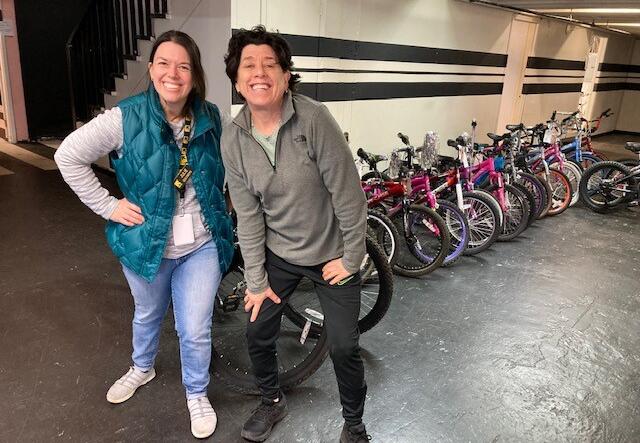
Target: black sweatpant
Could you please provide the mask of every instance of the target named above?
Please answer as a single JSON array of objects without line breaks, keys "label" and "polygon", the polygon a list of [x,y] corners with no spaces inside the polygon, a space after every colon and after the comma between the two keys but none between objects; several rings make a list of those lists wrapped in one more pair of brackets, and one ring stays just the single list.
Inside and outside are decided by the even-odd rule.
[{"label": "black sweatpant", "polygon": [[324,326],[326,330],[330,353],[337,379],[344,420],[350,425],[360,424],[362,418],[367,387],[364,378],[364,366],[360,355],[358,321],[360,306],[361,280],[359,274],[341,286],[331,285],[322,278],[322,264],[314,266],[299,266],[291,264],[267,250],[265,266],[271,288],[282,300],[282,304],[275,304],[269,298],[264,301],[256,321],[248,323],[247,334],[249,351],[256,380],[264,398],[275,399],[279,394],[278,367],[276,353],[276,345],[284,303],[295,289],[302,277],[306,277],[313,281],[324,315]]}]

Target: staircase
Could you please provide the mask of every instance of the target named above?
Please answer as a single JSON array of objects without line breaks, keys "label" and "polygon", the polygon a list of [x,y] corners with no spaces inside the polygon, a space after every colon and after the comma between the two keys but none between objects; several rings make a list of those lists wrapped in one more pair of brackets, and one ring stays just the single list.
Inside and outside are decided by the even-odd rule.
[{"label": "staircase", "polygon": [[105,97],[112,97],[121,85],[132,77],[137,77],[146,65],[140,62],[145,52],[149,51],[152,44],[155,21],[168,18],[167,0],[93,0],[88,5],[82,20],[74,30],[68,40],[66,49],[71,95],[73,128],[80,122],[86,122],[106,107],[110,107],[113,103]]},{"label": "staircase", "polygon": [[67,51],[74,127],[86,122],[105,109],[109,109],[125,98],[148,89],[148,62],[154,38],[171,29],[186,30],[200,45],[203,63],[210,85],[224,85],[223,88],[209,89],[208,98],[223,107],[230,106],[230,94],[222,60],[231,31],[230,22],[230,2],[226,0],[95,0],[89,5],[82,21],[68,40]]}]

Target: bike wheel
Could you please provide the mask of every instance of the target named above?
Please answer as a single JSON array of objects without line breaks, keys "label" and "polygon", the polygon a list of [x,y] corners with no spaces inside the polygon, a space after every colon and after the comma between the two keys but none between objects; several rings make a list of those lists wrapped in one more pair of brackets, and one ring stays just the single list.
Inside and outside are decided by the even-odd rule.
[{"label": "bike wheel", "polygon": [[[550,167],[548,181],[552,190],[551,199],[552,203],[547,213],[548,216],[553,216],[558,215],[565,211],[569,206],[572,196],[572,191],[570,181],[564,173]],[[543,171],[538,174],[543,175],[545,171]]]},{"label": "bike wheel", "polygon": [[531,191],[525,186],[521,184],[516,182],[510,183],[515,187],[522,192],[526,199],[526,201],[529,207],[529,212],[527,224],[527,227],[529,227],[535,219],[535,215],[536,201],[535,197]]},{"label": "bike wheel", "polygon": [[497,240],[501,227],[499,220],[498,204],[493,197],[487,197],[486,194],[475,191],[467,191],[463,193],[463,210],[468,220],[470,236],[468,245],[464,252],[464,255],[474,255],[487,249]]},{"label": "bike wheel", "polygon": [[[369,261],[375,270],[368,273],[368,277],[362,277],[361,301],[358,325],[360,333],[364,333],[380,322],[388,310],[393,296],[393,279],[392,270],[380,245],[372,238],[366,238],[366,253],[361,270],[369,267]],[[308,337],[319,337],[322,331],[322,325],[313,321],[313,317],[303,310],[310,308],[317,312],[320,306],[319,301],[314,293],[314,297],[309,297],[305,300],[301,300],[303,309],[299,309],[295,303],[290,303],[283,313],[287,318],[302,329],[308,321],[311,321]]]},{"label": "bike wheel", "polygon": [[504,214],[502,209],[496,198],[491,193],[484,189],[481,189],[475,188],[473,192],[484,195],[491,201],[497,211],[499,215],[499,228],[501,229],[502,226],[504,222]]},{"label": "bike wheel", "polygon": [[[259,391],[256,385],[248,352],[246,333],[248,314],[244,312],[242,300],[246,286],[244,282],[242,267],[237,266],[225,275],[220,285],[217,296],[219,301],[215,310],[212,329],[212,355],[210,370],[214,377],[235,391],[246,394],[259,395]],[[278,358],[280,387],[283,391],[287,391],[301,383],[313,374],[322,364],[328,353],[328,345],[325,330],[316,336],[307,336],[305,340],[301,340],[301,328],[283,315],[279,334],[276,344]],[[308,293],[314,287],[301,282],[284,307],[286,313],[290,302],[295,302],[296,309],[303,312],[307,309],[313,309],[309,315],[314,323],[321,324],[322,320],[314,315],[316,311],[322,313],[316,306],[305,302],[310,299]]]},{"label": "bike wheel", "polygon": [[443,266],[449,266],[455,263],[463,254],[468,244],[470,236],[469,226],[467,218],[463,211],[456,205],[449,201],[442,199],[437,199],[438,207],[437,211],[442,217],[446,225],[450,235],[450,246],[449,251],[442,265]]},{"label": "bike wheel", "polygon": [[398,244],[400,240],[400,236],[396,227],[390,219],[384,214],[379,211],[369,209],[367,215],[368,233],[380,246],[387,258],[388,263],[392,266],[397,259]]},{"label": "bike wheel", "polygon": [[[562,170],[570,181],[572,192],[572,198],[570,202],[569,206],[573,206],[578,202],[579,198],[579,185],[580,179],[582,175],[582,171],[580,167],[576,164],[572,162],[566,161]],[[559,170],[559,163],[555,163],[551,167]]]},{"label": "bike wheel", "polygon": [[529,223],[532,223],[536,219],[541,218],[541,215],[547,206],[548,202],[548,193],[547,188],[537,176],[527,173],[519,172],[516,181],[516,183],[522,186],[531,192],[535,200],[534,209],[534,215]]},{"label": "bike wheel", "polygon": [[[498,238],[499,241],[508,241],[513,239],[522,233],[527,227],[530,214],[530,209],[523,193],[512,185],[504,184],[505,203],[506,207],[503,209],[504,217],[504,222]],[[493,185],[486,189],[497,197],[498,185]]]},{"label": "bike wheel", "polygon": [[404,224],[404,211],[398,211],[391,219],[403,236],[405,240],[400,248],[397,261],[392,269],[398,274],[409,277],[416,277],[426,275],[441,266],[449,250],[450,239],[446,224],[440,215],[432,209],[419,205],[411,205],[408,216],[408,232],[406,232]]},{"label": "bike wheel", "polygon": [[580,182],[580,197],[583,204],[593,211],[601,213],[606,213],[620,205],[628,202],[633,196],[638,185],[637,181],[631,177],[619,182],[615,181],[630,174],[630,169],[618,162],[606,161],[608,162],[600,162],[587,169],[584,173]]}]

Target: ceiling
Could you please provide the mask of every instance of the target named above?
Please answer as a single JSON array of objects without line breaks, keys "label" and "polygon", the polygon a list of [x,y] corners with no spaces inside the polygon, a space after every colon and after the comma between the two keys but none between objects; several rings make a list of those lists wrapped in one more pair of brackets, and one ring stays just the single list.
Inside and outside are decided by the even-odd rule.
[{"label": "ceiling", "polygon": [[631,34],[640,39],[640,0],[602,0],[598,1],[584,0],[486,0],[478,3],[490,4],[523,9],[542,14],[576,20],[584,23],[593,24],[606,28]]}]

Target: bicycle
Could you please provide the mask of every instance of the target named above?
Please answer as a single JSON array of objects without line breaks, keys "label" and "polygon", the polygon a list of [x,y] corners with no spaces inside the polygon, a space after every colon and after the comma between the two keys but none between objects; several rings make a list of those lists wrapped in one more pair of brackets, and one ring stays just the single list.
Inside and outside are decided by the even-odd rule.
[{"label": "bicycle", "polygon": [[[411,171],[403,166],[399,172],[399,181],[383,181],[378,178],[372,178],[363,183],[363,189],[368,199],[368,208],[378,208],[387,215],[392,222],[398,229],[403,239],[400,243],[406,246],[400,253],[396,262],[393,267],[394,272],[409,277],[417,277],[430,273],[443,263],[450,245],[450,236],[444,221],[436,211],[421,205],[412,204],[411,196]],[[392,158],[399,152],[406,148],[401,148],[393,153]],[[367,155],[363,150],[359,155]]]},{"label": "bicycle", "polygon": [[[581,200],[586,207],[598,213],[605,213],[623,205],[638,205],[640,201],[640,164],[630,168],[620,162],[604,161],[595,164],[588,168],[583,175],[580,185]],[[640,143],[627,142],[625,148],[640,155]]]},{"label": "bicycle", "polygon": [[[259,394],[252,372],[246,339],[247,316],[243,308],[246,285],[244,278],[244,265],[236,239],[236,250],[230,269],[224,275],[216,295],[216,306],[212,328],[212,355],[210,372],[224,384],[239,392],[249,394]],[[322,326],[324,317],[311,282],[303,278],[284,306],[280,333],[276,343],[278,355],[280,386],[286,392],[309,378],[322,364],[328,355],[328,346],[326,332]],[[361,267],[362,283],[361,311],[358,323],[361,332],[368,330],[381,320],[390,306],[393,292],[393,282],[391,269],[383,252],[374,240],[366,236],[366,254]]]}]

